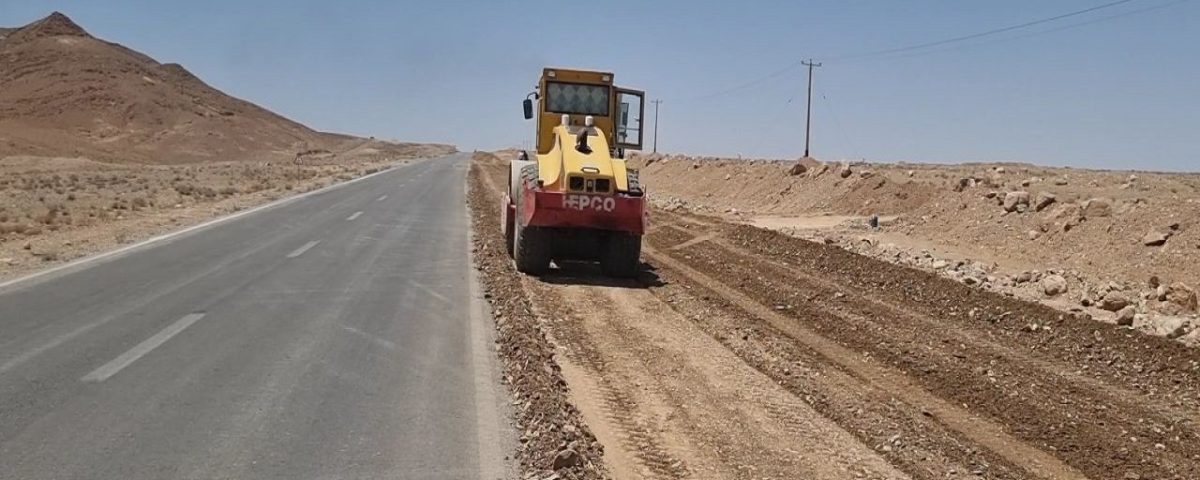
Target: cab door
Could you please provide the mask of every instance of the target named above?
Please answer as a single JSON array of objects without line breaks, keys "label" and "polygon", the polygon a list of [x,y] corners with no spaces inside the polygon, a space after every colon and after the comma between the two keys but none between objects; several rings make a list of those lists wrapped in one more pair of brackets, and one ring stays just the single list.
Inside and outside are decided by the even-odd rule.
[{"label": "cab door", "polygon": [[615,88],[616,98],[617,117],[615,123],[614,133],[615,137],[614,145],[621,150],[641,150],[643,143],[643,122],[645,105],[644,98],[644,92],[640,91],[620,88]]}]

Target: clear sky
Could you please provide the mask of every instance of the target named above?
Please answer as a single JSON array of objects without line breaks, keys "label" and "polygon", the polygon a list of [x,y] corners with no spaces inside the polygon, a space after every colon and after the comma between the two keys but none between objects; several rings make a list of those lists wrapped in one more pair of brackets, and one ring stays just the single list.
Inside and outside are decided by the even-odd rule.
[{"label": "clear sky", "polygon": [[649,97],[662,99],[659,151],[710,155],[793,158],[803,153],[805,69],[797,67],[769,77],[808,56],[825,65],[816,70],[813,112],[813,156],[824,159],[863,158],[873,161],[1013,161],[1124,169],[1200,170],[1200,1],[1134,0],[1086,14],[972,40],[891,54],[852,58],[846,56],[960,37],[1100,5],[1113,0],[603,1],[534,2],[217,0],[193,1],[0,0],[0,25],[17,27],[59,9],[97,36],[129,46],[164,62],[178,62],[216,87],[319,129],[396,139],[453,143],[466,150],[519,146],[532,138],[533,126],[521,118],[520,103],[545,64],[613,70],[620,85],[647,90]]}]

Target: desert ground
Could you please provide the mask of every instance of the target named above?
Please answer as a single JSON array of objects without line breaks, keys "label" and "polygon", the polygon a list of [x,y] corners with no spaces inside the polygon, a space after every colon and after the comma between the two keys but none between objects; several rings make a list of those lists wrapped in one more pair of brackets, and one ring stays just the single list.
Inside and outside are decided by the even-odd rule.
[{"label": "desert ground", "polygon": [[[643,246],[644,271],[636,281],[598,279],[586,266],[567,265],[540,278],[517,275],[505,251],[496,213],[507,176],[507,153],[477,156],[471,179],[477,258],[498,326],[501,353],[524,435],[518,458],[535,479],[554,474],[562,478],[1191,478],[1200,474],[1198,423],[1200,351],[1178,340],[1193,334],[1185,286],[1188,268],[1164,260],[1154,272],[1168,291],[1165,301],[1151,295],[1147,254],[1123,264],[1109,252],[1151,250],[1195,258],[1194,234],[1182,217],[1194,204],[1166,200],[1192,192],[1190,175],[1039,169],[1019,165],[916,166],[852,165],[844,177],[845,166],[811,163],[803,173],[794,163],[667,157],[639,158],[644,186],[656,205]],[[995,198],[1018,188],[1040,191],[1054,185],[1056,210],[1032,201],[1008,212]],[[1103,303],[1121,294],[1136,311],[1132,325],[1116,321]],[[1107,286],[1092,278],[1114,283],[1096,309],[1084,306],[1069,292]],[[992,244],[1023,251],[1018,263],[982,260]],[[1077,205],[1102,193],[1112,196],[1106,217]],[[1166,245],[1143,245],[1141,230],[1158,227],[1169,233]],[[1085,238],[1087,251],[1056,251],[1042,243]],[[1069,277],[1065,292],[1046,298],[1046,276]],[[1185,319],[1184,335],[1154,329],[1166,318]],[[1177,216],[1125,215],[1146,204]],[[871,215],[885,219],[877,230],[866,226]],[[963,239],[1003,234],[989,243]],[[1066,233],[1052,218],[1075,225]],[[1141,183],[1169,190],[1155,195]]]},{"label": "desert ground", "polygon": [[[692,212],[783,232],[892,262],[925,270],[987,290],[1042,303],[1070,313],[1084,313],[1096,319],[1196,344],[1198,321],[1195,289],[1200,283],[1200,174],[1039,167],[1027,164],[965,164],[961,165],[824,163],[813,161],[756,161],[678,156],[641,156],[635,162],[656,193],[653,200],[667,210]],[[870,227],[871,216],[878,220],[877,227]]]}]

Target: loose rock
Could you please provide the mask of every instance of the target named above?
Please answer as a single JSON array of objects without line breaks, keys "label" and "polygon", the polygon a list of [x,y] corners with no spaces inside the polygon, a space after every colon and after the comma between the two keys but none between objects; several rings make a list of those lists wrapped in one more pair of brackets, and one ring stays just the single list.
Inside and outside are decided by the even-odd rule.
[{"label": "loose rock", "polygon": [[1177,316],[1159,316],[1146,319],[1141,325],[1134,326],[1153,335],[1164,337],[1170,339],[1175,339],[1183,336],[1188,333],[1191,325],[1188,318]]},{"label": "loose rock", "polygon": [[1130,304],[1128,297],[1123,293],[1116,291],[1110,291],[1102,298],[1098,305],[1101,309],[1115,312],[1124,308]]},{"label": "loose rock", "polygon": [[1082,213],[1085,218],[1091,218],[1110,217],[1112,210],[1111,203],[1109,200],[1101,198],[1095,198],[1085,201],[1082,207]]},{"label": "loose rock", "polygon": [[1194,290],[1184,283],[1176,282],[1167,287],[1164,296],[1165,301],[1177,306],[1186,312],[1195,312],[1198,307],[1197,295]]},{"label": "loose rock", "polygon": [[1066,279],[1060,275],[1055,274],[1053,275],[1048,275],[1042,279],[1041,284],[1044,294],[1048,296],[1056,296],[1065,293],[1068,289]]},{"label": "loose rock", "polygon": [[1117,312],[1116,321],[1117,325],[1126,326],[1134,325],[1135,316],[1137,315],[1136,308],[1132,306],[1126,306]]},{"label": "loose rock", "polygon": [[1034,209],[1039,212],[1056,202],[1057,198],[1053,193],[1046,192],[1039,192],[1035,198],[1034,205]]},{"label": "loose rock", "polygon": [[1169,233],[1153,230],[1151,230],[1143,236],[1142,241],[1143,245],[1148,246],[1160,246],[1165,244],[1165,243],[1171,235]]},{"label": "loose rock", "polygon": [[1023,191],[1016,191],[1012,192],[1008,192],[1005,196],[1003,202],[1003,209],[1008,212],[1013,212],[1018,210],[1021,205],[1028,206],[1030,201],[1030,193]]},{"label": "loose rock", "polygon": [[553,470],[558,470],[572,467],[578,464],[579,460],[579,454],[574,450],[569,448],[559,452],[554,458],[552,466]]}]

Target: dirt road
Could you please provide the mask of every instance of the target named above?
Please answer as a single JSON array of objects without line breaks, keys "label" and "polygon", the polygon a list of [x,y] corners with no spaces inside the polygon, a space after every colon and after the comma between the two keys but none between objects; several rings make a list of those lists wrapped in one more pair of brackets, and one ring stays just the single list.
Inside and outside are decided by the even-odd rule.
[{"label": "dirt road", "polygon": [[[728,224],[716,219],[656,211],[644,245],[645,272],[636,282],[609,281],[583,266],[571,266],[541,278],[518,276],[504,261],[497,223],[499,188],[507,177],[502,160],[477,160],[471,177],[478,257],[490,285],[507,285],[493,295],[518,296],[551,345],[567,387],[545,382],[546,396],[564,395],[583,421],[581,439],[594,434],[604,451],[582,452],[593,468],[567,468],[568,477],[665,478],[981,478],[1014,479],[1200,478],[1200,352],[1175,343],[979,290],[928,274],[750,226]],[[522,452],[527,470],[550,470],[551,453]]]}]

